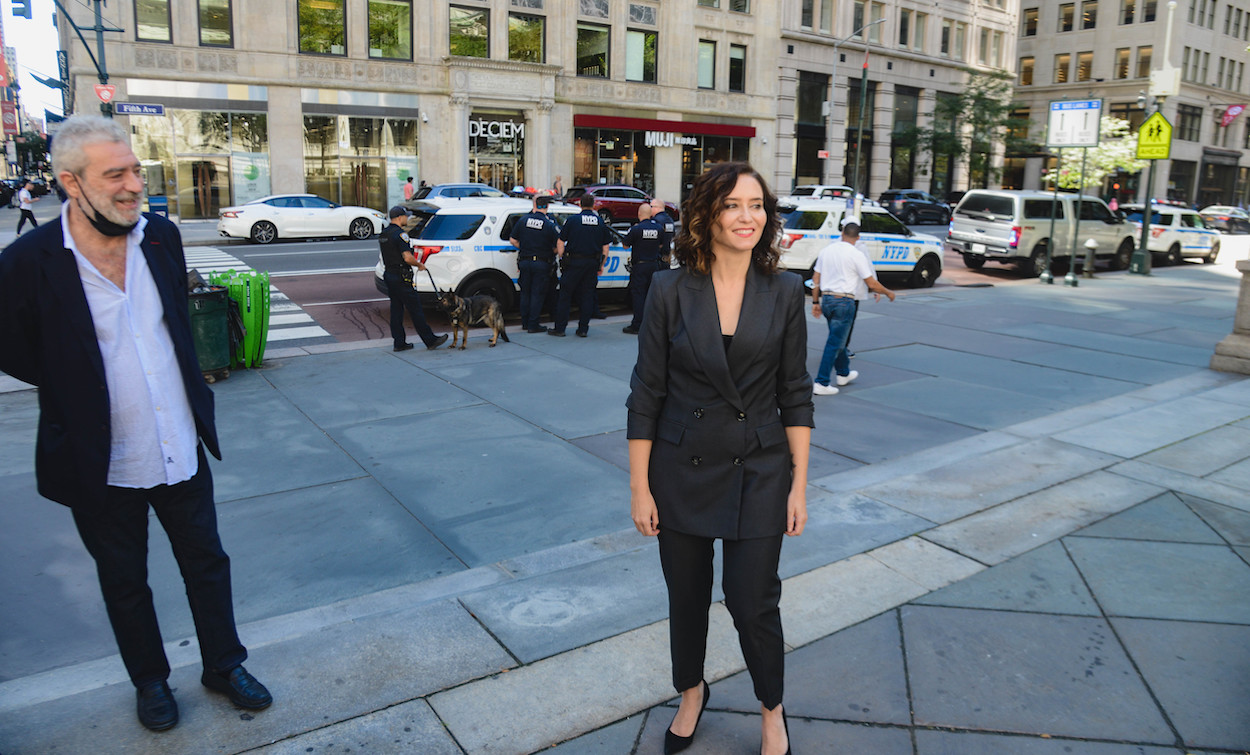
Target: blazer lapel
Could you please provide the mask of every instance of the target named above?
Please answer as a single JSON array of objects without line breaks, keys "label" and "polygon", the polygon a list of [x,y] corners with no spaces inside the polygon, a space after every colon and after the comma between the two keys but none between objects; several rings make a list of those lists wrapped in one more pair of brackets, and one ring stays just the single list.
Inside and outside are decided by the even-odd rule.
[{"label": "blazer lapel", "polygon": [[770,335],[773,313],[776,306],[776,298],[773,277],[761,275],[752,264],[748,270],[741,311],[736,332],[728,353],[728,366],[732,377],[736,383],[754,356],[760,352],[762,346]]},{"label": "blazer lapel", "polygon": [[713,387],[738,409],[742,408],[742,401],[730,371],[723,343],[714,289],[709,277],[686,273],[684,285],[678,290],[681,309],[696,357]]},{"label": "blazer lapel", "polygon": [[[60,310],[80,342],[102,381],[105,376],[103,362],[93,320],[82,283],[74,254],[60,242],[43,250],[43,261],[44,271],[50,283],[50,288],[58,300]],[[63,239],[63,234],[59,231],[61,223],[59,219],[55,221],[58,231],[53,237],[57,243]]]}]

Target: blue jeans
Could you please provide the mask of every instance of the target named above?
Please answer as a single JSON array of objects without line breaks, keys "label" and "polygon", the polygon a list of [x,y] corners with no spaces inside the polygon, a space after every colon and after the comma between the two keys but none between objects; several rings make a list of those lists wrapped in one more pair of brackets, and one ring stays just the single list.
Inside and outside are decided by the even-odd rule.
[{"label": "blue jeans", "polygon": [[549,279],[550,265],[546,262],[535,260],[525,260],[518,263],[519,275],[518,282],[520,286],[521,294],[519,305],[520,309],[522,328],[526,330],[536,329],[539,325],[541,312],[547,293]]},{"label": "blue jeans", "polygon": [[853,299],[825,294],[821,300],[821,310],[828,322],[829,332],[815,382],[825,385],[830,385],[833,371],[842,376],[849,374],[849,359],[846,348],[851,327],[854,321],[857,309],[857,302]]}]

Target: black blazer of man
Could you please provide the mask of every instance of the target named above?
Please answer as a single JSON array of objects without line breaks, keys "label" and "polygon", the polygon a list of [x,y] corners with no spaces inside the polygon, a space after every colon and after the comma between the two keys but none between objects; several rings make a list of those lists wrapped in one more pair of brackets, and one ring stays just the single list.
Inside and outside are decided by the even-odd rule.
[{"label": "black blazer of man", "polygon": [[[0,254],[0,371],[39,387],[40,414],[36,448],[36,472],[39,494],[70,507],[99,506],[105,499],[110,452],[110,412],[104,367],[90,311],[73,253],[65,247],[60,217],[19,238]],[[165,317],[199,435],[209,452],[221,459],[214,423],[214,400],[198,366],[190,325],[184,253],[175,225],[160,216],[148,214],[142,249],[161,297]]]},{"label": "black blazer of man", "polygon": [[724,345],[711,278],[681,269],[655,273],[639,338],[639,357],[631,379],[627,439],[653,439],[649,470],[650,487],[658,508],[660,528],[704,537],[741,539],[780,535],[786,531],[787,502],[791,481],[790,451],[785,426],[813,426],[812,380],[806,369],[806,329],[802,280],[792,273],[763,274],[752,265],[748,274],[738,326],[727,351]]}]

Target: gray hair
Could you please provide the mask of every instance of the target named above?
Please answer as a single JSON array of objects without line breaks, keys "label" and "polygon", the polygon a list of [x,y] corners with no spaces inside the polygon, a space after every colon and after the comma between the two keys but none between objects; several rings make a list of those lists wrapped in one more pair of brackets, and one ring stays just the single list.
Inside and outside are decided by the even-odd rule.
[{"label": "gray hair", "polygon": [[88,145],[101,142],[129,143],[129,135],[123,127],[114,120],[98,115],[73,115],[64,121],[54,135],[51,154],[54,175],[66,172],[78,175],[86,168],[88,161],[83,149]]}]

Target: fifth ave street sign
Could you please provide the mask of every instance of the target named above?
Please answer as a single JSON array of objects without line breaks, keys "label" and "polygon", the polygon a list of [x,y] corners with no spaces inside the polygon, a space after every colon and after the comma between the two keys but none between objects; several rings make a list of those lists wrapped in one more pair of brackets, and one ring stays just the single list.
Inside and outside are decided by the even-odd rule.
[{"label": "fifth ave street sign", "polygon": [[1102,99],[1079,101],[1050,101],[1046,147],[1096,147],[1099,142],[1100,122]]}]

